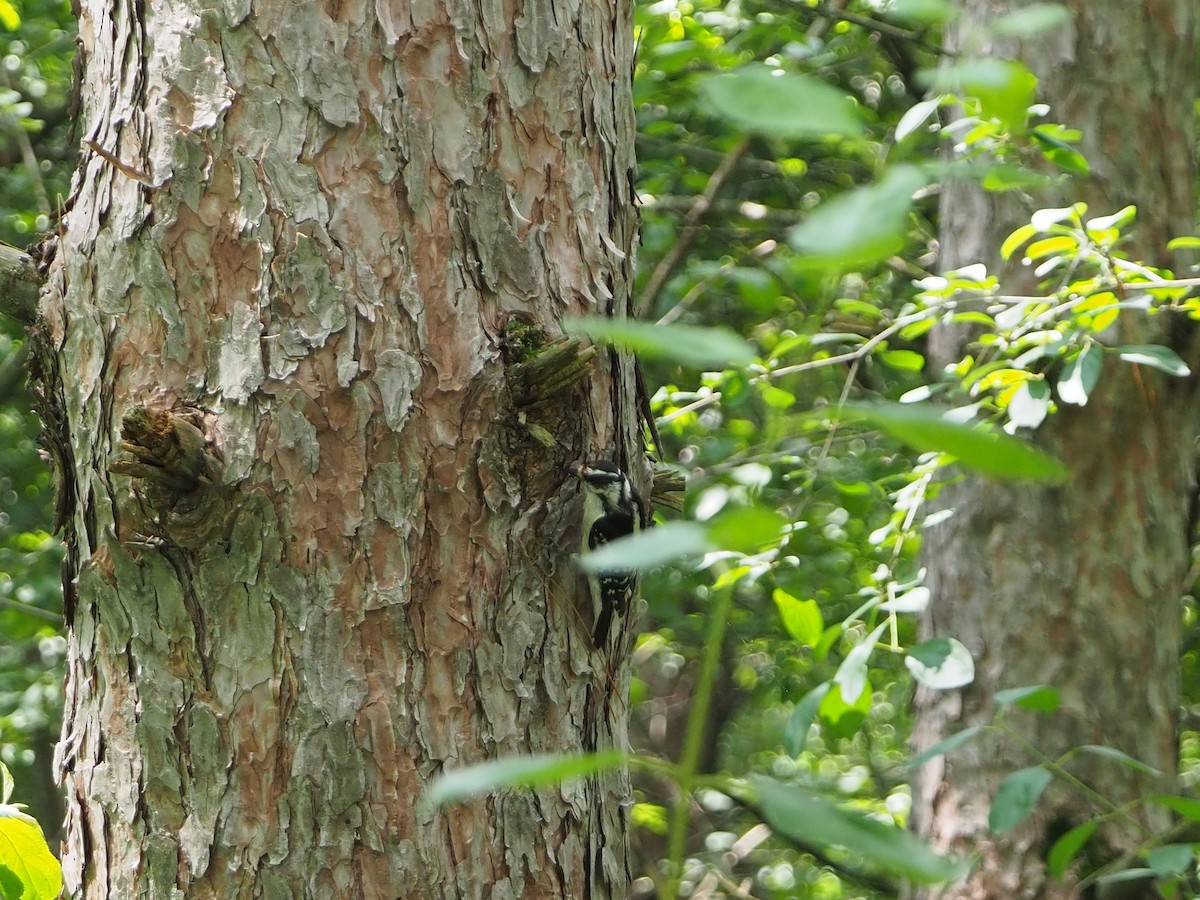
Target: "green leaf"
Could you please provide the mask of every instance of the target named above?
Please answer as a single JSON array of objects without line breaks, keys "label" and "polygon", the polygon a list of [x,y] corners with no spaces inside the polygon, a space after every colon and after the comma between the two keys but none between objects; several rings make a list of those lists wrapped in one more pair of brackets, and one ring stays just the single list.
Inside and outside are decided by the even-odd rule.
[{"label": "green leaf", "polygon": [[15,5],[7,0],[0,0],[0,23],[10,32],[15,31],[20,28],[21,22],[20,15]]},{"label": "green leaf", "polygon": [[1125,361],[1158,369],[1174,376],[1185,377],[1191,375],[1191,370],[1176,352],[1165,346],[1153,344],[1149,345],[1128,345],[1117,348],[1119,358]]},{"label": "green leaf", "polygon": [[799,139],[835,135],[858,137],[864,133],[864,125],[856,103],[849,95],[815,78],[751,63],[733,72],[706,76],[697,84],[703,97],[720,116],[743,129],[774,138]]},{"label": "green leaf", "polygon": [[760,507],[743,507],[724,510],[704,524],[711,544],[717,548],[746,553],[756,553],[777,545],[782,537],[787,521],[776,511]]},{"label": "green leaf", "polygon": [[851,738],[857,733],[870,711],[872,702],[872,690],[869,680],[865,680],[858,696],[853,703],[846,702],[840,689],[828,690],[818,707],[818,715],[822,728],[828,737],[835,739]]},{"label": "green leaf", "polygon": [[818,643],[824,631],[824,624],[819,605],[814,600],[799,600],[783,590],[775,588],[773,596],[785,628],[794,640],[802,646],[813,647]]},{"label": "green leaf", "polygon": [[908,831],[842,807],[820,795],[796,786],[788,785],[763,777],[754,777],[751,782],[756,794],[759,807],[767,824],[774,830],[805,846],[822,847],[837,846],[858,855],[873,867],[921,883],[931,884],[952,881],[965,875],[967,866],[964,862],[938,854]]},{"label": "green leaf", "polygon": [[1182,236],[1170,240],[1167,244],[1167,249],[1173,251],[1183,249],[1200,249],[1200,237],[1196,236]]},{"label": "green leaf", "polygon": [[923,126],[929,119],[933,117],[943,100],[941,95],[916,103],[903,114],[897,124],[895,132],[895,140],[898,144],[907,136]]},{"label": "green leaf", "polygon": [[1164,844],[1148,851],[1146,855],[1147,866],[1155,872],[1160,878],[1165,878],[1183,873],[1191,868],[1195,859],[1195,853],[1190,844]]},{"label": "green leaf", "polygon": [[821,205],[801,223],[789,229],[789,243],[806,256],[805,262],[818,266],[851,268],[869,265],[892,256],[904,245],[913,194],[928,183],[926,176],[914,166],[895,166],[875,184],[850,191]]},{"label": "green leaf", "polygon": [[784,747],[791,756],[798,756],[804,751],[811,725],[817,714],[825,697],[830,692],[831,683],[824,682],[806,694],[796,706],[788,720],[784,732]]},{"label": "green leaf", "polygon": [[1004,777],[1000,783],[989,812],[989,826],[994,833],[1002,834],[1012,829],[1027,817],[1035,807],[1041,795],[1052,779],[1051,772],[1039,766],[1017,770]]},{"label": "green leaf", "polygon": [[728,329],[675,325],[658,325],[626,319],[615,319],[607,317],[583,317],[564,321],[563,326],[567,334],[585,335],[593,340],[625,349],[646,357],[669,359],[695,367],[717,367],[748,364],[756,358],[753,348],[744,340]]},{"label": "green leaf", "polygon": [[1056,385],[1058,396],[1063,402],[1079,406],[1086,405],[1091,392],[1098,381],[1102,367],[1102,353],[1093,343],[1086,343],[1076,355],[1069,359]]},{"label": "green leaf", "polygon": [[618,539],[580,557],[579,564],[584,571],[594,572],[608,570],[638,571],[651,568],[680,558],[700,556],[715,549],[709,539],[707,529],[699,523],[675,520],[631,536]]},{"label": "green leaf", "polygon": [[17,895],[9,884],[6,892],[25,900],[53,900],[62,892],[62,876],[59,864],[50,851],[41,829],[36,821],[13,804],[0,804],[0,868],[7,869],[8,881],[16,880],[22,891]]},{"label": "green leaf", "polygon": [[[989,477],[1060,483],[1068,478],[1068,471],[1063,464],[1036,448],[1016,438],[993,429],[947,421],[943,412],[929,406],[913,404],[846,404],[841,409],[841,416],[844,420],[862,422],[882,429],[920,452],[939,451],[953,456],[964,466]],[[820,414],[827,416],[831,413],[827,410]]]},{"label": "green leaf", "polygon": [[551,754],[509,757],[449,770],[434,780],[429,788],[428,797],[432,803],[440,805],[458,802],[473,796],[510,788],[527,788],[589,776],[598,772],[619,767],[627,762],[627,755],[614,750],[591,754]]},{"label": "green leaf", "polygon": [[1034,3],[1005,14],[993,20],[988,27],[991,32],[1000,36],[1023,38],[1034,36],[1069,26],[1071,21],[1071,13],[1063,6],[1056,3]]},{"label": "green leaf", "polygon": [[915,679],[929,687],[938,690],[956,689],[971,683],[974,679],[974,663],[969,651],[961,642],[952,638],[935,638],[923,642],[910,650],[905,659],[906,666]]},{"label": "green leaf", "polygon": [[1190,821],[1200,822],[1200,800],[1176,795],[1156,795],[1146,798],[1147,800],[1172,810]]},{"label": "green leaf", "polygon": [[848,704],[853,705],[863,694],[867,679],[867,664],[877,642],[887,625],[887,621],[879,625],[868,635],[848,652],[833,679],[834,683],[838,686],[841,698]]},{"label": "green leaf", "polygon": [[960,57],[957,61],[928,72],[928,78],[934,91],[978,98],[983,117],[997,119],[1004,128],[1015,131],[1024,130],[1029,108],[1036,100],[1037,79],[1029,69],[1019,62],[991,57],[979,58]]},{"label": "green leaf", "polygon": [[1156,769],[1113,747],[1102,745],[1080,745],[1075,750],[1111,759],[1130,769],[1155,777],[1161,777],[1162,773]]},{"label": "green leaf", "polygon": [[924,369],[925,359],[923,355],[914,351],[899,349],[901,350],[884,350],[875,355],[885,364],[895,369],[906,371],[920,372]]},{"label": "green leaf", "polygon": [[1034,711],[1045,712],[1053,712],[1059,708],[1061,701],[1059,690],[1047,685],[1033,685],[1029,686],[1000,690],[994,693],[993,698],[996,703],[1002,707],[1015,706]]},{"label": "green leaf", "polygon": [[933,25],[945,23],[957,17],[960,11],[956,3],[951,0],[892,0],[887,9],[888,18],[902,22],[920,25]]},{"label": "green leaf", "polygon": [[968,742],[985,729],[983,725],[975,725],[966,728],[946,738],[909,760],[903,767],[908,770],[915,770],[930,760],[947,753]]},{"label": "green leaf", "polygon": [[1024,381],[1017,387],[1008,400],[1007,411],[1009,419],[1014,426],[1035,429],[1042,423],[1048,414],[1051,400],[1049,387],[1043,379]]},{"label": "green leaf", "polygon": [[1038,234],[1043,233],[1031,224],[1024,224],[1014,231],[1002,242],[1001,253],[1003,259],[1008,260],[1017,249]]},{"label": "green leaf", "polygon": [[1047,868],[1052,877],[1058,879],[1063,877],[1071,863],[1086,844],[1096,829],[1099,823],[1094,819],[1083,823],[1072,828],[1056,841],[1047,855]]}]

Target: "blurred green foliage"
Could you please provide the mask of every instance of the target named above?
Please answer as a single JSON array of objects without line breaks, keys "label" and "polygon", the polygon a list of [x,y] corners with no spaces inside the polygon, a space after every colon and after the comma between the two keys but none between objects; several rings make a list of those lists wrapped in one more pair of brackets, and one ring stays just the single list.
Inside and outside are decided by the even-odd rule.
[{"label": "blurred green foliage", "polygon": [[[63,660],[66,648],[61,610],[60,545],[51,535],[51,472],[38,454],[38,424],[24,385],[23,358],[24,328],[0,315],[0,760],[11,769],[31,812],[52,835],[57,830],[61,806],[52,776],[52,755],[62,716]],[[0,239],[23,248],[51,229],[66,194],[75,155],[68,101],[75,44],[75,23],[67,0],[28,0],[0,5]]]}]

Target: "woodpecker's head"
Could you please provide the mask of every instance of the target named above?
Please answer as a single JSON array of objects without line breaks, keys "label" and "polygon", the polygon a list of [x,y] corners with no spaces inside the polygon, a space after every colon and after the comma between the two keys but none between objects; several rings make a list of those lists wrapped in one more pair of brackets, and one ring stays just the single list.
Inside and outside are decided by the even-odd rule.
[{"label": "woodpecker's head", "polygon": [[634,502],[632,488],[625,474],[612,462],[605,460],[594,460],[575,463],[570,468],[571,473],[579,478],[584,489],[599,500],[606,513],[629,510]]}]

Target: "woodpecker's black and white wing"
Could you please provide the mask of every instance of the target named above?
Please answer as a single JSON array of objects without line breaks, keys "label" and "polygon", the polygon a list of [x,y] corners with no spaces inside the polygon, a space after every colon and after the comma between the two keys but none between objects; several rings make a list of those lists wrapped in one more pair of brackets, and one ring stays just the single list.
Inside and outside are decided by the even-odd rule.
[{"label": "woodpecker's black and white wing", "polygon": [[[590,461],[573,466],[572,470],[580,479],[585,491],[583,526],[584,550],[594,550],[614,540],[640,531],[646,526],[646,514],[643,504],[624,473],[609,461]],[[593,606],[593,636],[597,648],[605,645],[614,617],[625,615],[630,608],[637,585],[636,571],[611,568],[588,574]]]}]

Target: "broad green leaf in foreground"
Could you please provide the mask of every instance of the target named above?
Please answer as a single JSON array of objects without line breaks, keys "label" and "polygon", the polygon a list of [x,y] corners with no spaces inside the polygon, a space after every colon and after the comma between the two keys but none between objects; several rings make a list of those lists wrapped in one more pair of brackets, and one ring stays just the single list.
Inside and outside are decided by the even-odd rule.
[{"label": "broad green leaf in foreground", "polygon": [[[59,864],[50,851],[40,827],[36,821],[14,804],[0,804],[0,869],[5,870],[3,882],[7,894],[26,900],[54,900],[62,891],[62,876]],[[16,893],[13,880],[20,886],[20,893]]]},{"label": "broad green leaf in foreground", "polygon": [[789,230],[789,243],[804,256],[804,262],[827,267],[847,267],[864,266],[893,256],[905,243],[913,194],[928,183],[926,175],[913,166],[901,165],[890,169],[877,183],[850,191],[818,206],[803,222]]},{"label": "broad green leaf in foreground", "polygon": [[771,137],[786,139],[809,138],[827,135],[859,136],[864,132],[864,126],[856,104],[850,96],[818,79],[760,65],[747,65],[735,71],[708,76],[699,82],[700,92],[718,114],[743,129]]},{"label": "broad green leaf in foreground", "polygon": [[652,568],[677,559],[700,556],[715,549],[704,526],[696,522],[678,521],[666,523],[631,536],[618,539],[580,557],[579,564],[586,571],[622,570],[637,571]]},{"label": "broad green leaf in foreground", "polygon": [[429,799],[436,804],[452,803],[474,796],[508,788],[533,787],[591,775],[597,772],[618,767],[626,762],[626,756],[617,750],[591,754],[552,754],[509,757],[447,771],[433,782],[429,789]]},{"label": "broad green leaf in foreground", "polygon": [[[927,406],[890,404],[860,405],[847,404],[841,408],[840,418],[878,427],[920,452],[939,451],[954,457],[964,466],[992,478],[1051,482],[1060,482],[1068,478],[1068,471],[1062,463],[1040,450],[1016,438],[985,426],[964,424],[948,421],[940,410]],[[822,416],[833,416],[833,411],[823,411]]]},{"label": "broad green leaf in foreground", "polygon": [[628,350],[643,356],[668,359],[698,367],[715,367],[746,364],[756,359],[753,348],[743,339],[728,329],[675,325],[659,325],[631,320],[602,317],[581,317],[564,322],[564,330],[571,334],[582,334],[596,341]]},{"label": "broad green leaf in foreground", "polygon": [[921,883],[932,884],[952,881],[964,876],[968,868],[965,862],[938,854],[908,831],[838,805],[817,793],[758,776],[751,781],[757,793],[757,803],[769,827],[803,845],[817,847],[838,846],[859,856],[871,867]]}]

